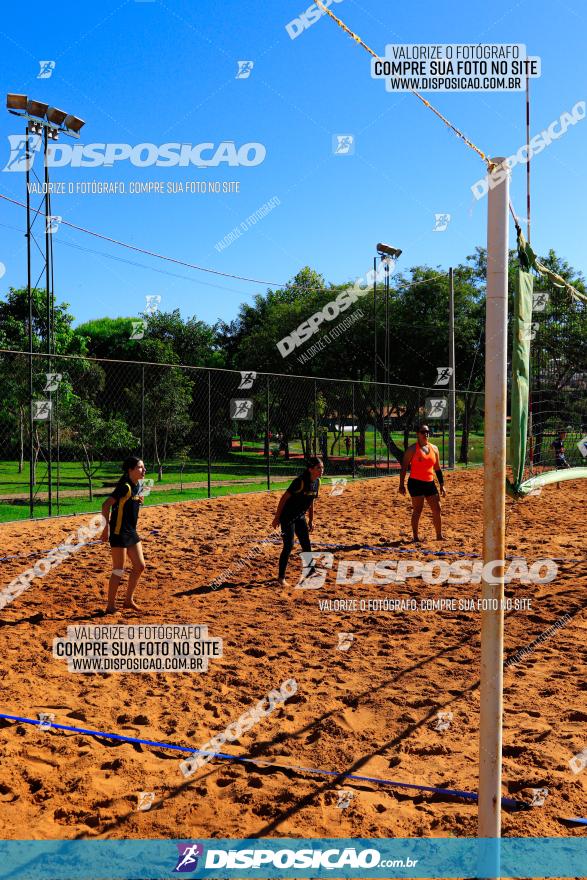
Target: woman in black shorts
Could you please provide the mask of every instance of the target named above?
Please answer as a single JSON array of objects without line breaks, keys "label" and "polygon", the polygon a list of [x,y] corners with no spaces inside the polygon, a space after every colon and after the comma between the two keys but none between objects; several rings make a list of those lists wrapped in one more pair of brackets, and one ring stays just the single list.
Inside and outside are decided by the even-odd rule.
[{"label": "woman in black shorts", "polygon": [[[287,564],[294,545],[294,535],[298,537],[303,552],[312,554],[309,532],[313,531],[314,501],[318,497],[320,485],[320,478],[324,470],[322,459],[315,457],[309,459],[307,469],[291,483],[287,491],[282,495],[272,524],[274,529],[280,527],[283,541],[283,547],[279,561],[278,584],[283,587],[288,586],[285,576]],[[308,568],[312,571],[314,566],[310,558]],[[308,521],[305,519],[308,512]]]},{"label": "woman in black shorts", "polygon": [[132,564],[123,608],[141,610],[134,601],[133,596],[138,580],[145,569],[141,540],[136,530],[140,505],[143,501],[140,484],[146,472],[144,462],[135,456],[129,456],[122,465],[123,474],[113,491],[102,506],[102,513],[107,524],[104,529],[101,540],[110,543],[113,565],[109,583],[106,614],[116,613],[116,595],[125,571],[125,565],[127,552]]},{"label": "woman in black shorts", "polygon": [[404,455],[401,469],[399,490],[400,494],[406,495],[405,476],[409,467],[408,491],[411,497],[412,505],[412,514],[411,521],[414,543],[419,541],[418,531],[420,518],[425,500],[430,507],[435,528],[437,540],[443,540],[441,510],[439,497],[434,480],[435,474],[440,486],[440,493],[443,497],[446,495],[438,448],[429,441],[430,430],[427,425],[421,425],[417,432],[417,442],[408,447]]}]

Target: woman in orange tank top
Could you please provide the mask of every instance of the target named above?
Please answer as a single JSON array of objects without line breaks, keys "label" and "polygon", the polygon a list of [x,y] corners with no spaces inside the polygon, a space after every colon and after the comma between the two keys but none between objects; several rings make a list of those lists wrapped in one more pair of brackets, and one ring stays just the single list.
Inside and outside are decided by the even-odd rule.
[{"label": "woman in orange tank top", "polygon": [[439,458],[438,448],[427,440],[430,433],[428,426],[422,424],[417,431],[417,442],[408,447],[404,455],[400,476],[400,483],[399,490],[401,495],[406,495],[405,480],[406,471],[410,468],[410,475],[407,486],[412,502],[412,513],[411,522],[414,542],[419,541],[418,530],[419,522],[423,508],[425,498],[430,507],[438,541],[443,539],[440,501],[434,478],[435,474],[440,485],[440,494],[445,497],[444,481]]}]

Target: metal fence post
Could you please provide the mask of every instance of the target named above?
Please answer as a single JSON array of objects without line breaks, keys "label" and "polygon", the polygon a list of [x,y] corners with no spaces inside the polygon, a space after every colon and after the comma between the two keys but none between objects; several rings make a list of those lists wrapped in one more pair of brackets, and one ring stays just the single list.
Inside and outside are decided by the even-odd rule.
[{"label": "metal fence post", "polygon": [[355,457],[356,453],[355,446],[355,384],[353,381],[352,386],[352,423],[351,421],[352,429],[352,441],[351,445],[352,459],[352,476],[354,480],[356,473],[356,461]]},{"label": "metal fence post", "polygon": [[141,374],[142,372],[141,379],[141,457],[144,461],[144,427],[145,405],[145,367],[143,363]]},{"label": "metal fence post", "polygon": [[59,385],[58,385],[55,393],[56,397],[56,411],[55,415],[56,433],[56,501],[58,516],[60,513],[60,434],[59,411]]},{"label": "metal fence post", "polygon": [[449,366],[451,369],[451,374],[449,378],[449,412],[448,435],[448,465],[449,469],[455,469],[456,451],[456,399],[455,352],[454,304],[454,274],[452,266],[449,270]]},{"label": "metal fence post", "polygon": [[207,490],[209,499],[211,496],[211,373],[208,369],[208,464],[207,481],[208,485]]},{"label": "metal fence post", "polygon": [[[52,391],[48,392],[50,407],[47,422],[47,433],[48,447],[47,451],[48,497],[48,517],[53,515],[52,497],[53,493],[52,476],[53,478],[52,443]],[[53,368],[50,356],[48,358],[48,374],[52,372]]]},{"label": "metal fence post", "polygon": [[[373,433],[374,447],[373,464],[374,470],[372,475],[377,476],[377,411],[379,404],[379,387],[377,383],[375,385],[375,401],[373,425]],[[366,454],[366,448],[365,451]]]},{"label": "metal fence post", "polygon": [[269,491],[271,487],[270,453],[270,440],[269,436],[270,430],[270,376],[267,374],[266,381],[266,429],[264,441],[264,447],[266,454],[266,468],[267,490]]},{"label": "metal fence post", "polygon": [[314,382],[314,435],[313,452],[314,456],[318,456],[318,431],[317,408],[317,384],[315,379]]},{"label": "metal fence post", "polygon": [[[390,397],[389,388],[389,383],[386,387],[386,396],[384,400],[383,415],[383,423],[385,426],[385,419],[387,419],[387,429],[385,433],[387,437],[386,448],[387,446],[387,474],[389,477],[390,469],[390,451],[389,446],[391,425],[389,411],[389,401]],[[387,415],[385,414],[387,410]]]}]

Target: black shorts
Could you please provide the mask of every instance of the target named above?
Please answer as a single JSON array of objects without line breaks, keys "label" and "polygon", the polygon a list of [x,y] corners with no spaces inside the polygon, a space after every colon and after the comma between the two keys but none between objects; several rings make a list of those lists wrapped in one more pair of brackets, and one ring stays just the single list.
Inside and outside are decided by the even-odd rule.
[{"label": "black shorts", "polygon": [[138,544],[141,540],[136,530],[126,530],[118,534],[110,534],[109,539],[110,547],[125,548]]},{"label": "black shorts", "polygon": [[438,495],[438,491],[434,480],[430,481],[422,481],[409,477],[407,484],[408,491],[411,497],[428,497]]},{"label": "black shorts", "polygon": [[563,458],[561,458],[556,460],[556,469],[569,469],[570,467],[569,463]]}]

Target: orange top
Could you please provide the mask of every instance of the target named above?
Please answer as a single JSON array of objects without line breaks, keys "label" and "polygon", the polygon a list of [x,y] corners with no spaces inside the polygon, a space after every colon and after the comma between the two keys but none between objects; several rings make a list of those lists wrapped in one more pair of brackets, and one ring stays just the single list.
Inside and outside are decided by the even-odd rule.
[{"label": "orange top", "polygon": [[423,449],[418,445],[410,463],[410,476],[414,479],[426,482],[430,482],[434,480],[434,474],[437,448],[428,442],[428,453],[425,453]]}]

